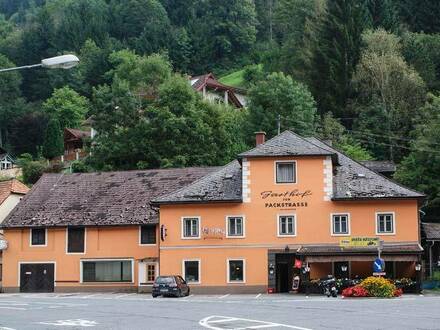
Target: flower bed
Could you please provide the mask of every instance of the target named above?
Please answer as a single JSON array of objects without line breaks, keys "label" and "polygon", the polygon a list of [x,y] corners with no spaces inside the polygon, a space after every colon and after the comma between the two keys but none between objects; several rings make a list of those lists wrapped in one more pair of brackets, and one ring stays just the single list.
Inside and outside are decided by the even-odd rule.
[{"label": "flower bed", "polygon": [[355,286],[347,288],[342,291],[342,297],[379,297],[388,298],[397,297],[402,295],[402,289],[396,287],[390,280],[380,277],[368,277],[359,284]]}]

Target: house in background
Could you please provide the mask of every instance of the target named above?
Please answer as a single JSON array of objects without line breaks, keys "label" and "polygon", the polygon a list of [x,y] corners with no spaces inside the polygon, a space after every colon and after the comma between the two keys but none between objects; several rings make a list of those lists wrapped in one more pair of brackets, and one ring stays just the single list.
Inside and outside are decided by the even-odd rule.
[{"label": "house in background", "polygon": [[64,155],[61,161],[72,161],[81,159],[86,157],[87,153],[85,150],[85,144],[86,140],[91,138],[91,131],[82,130],[69,128],[64,128]]},{"label": "house in background", "polygon": [[209,73],[204,75],[196,76],[190,78],[190,82],[192,87],[198,92],[202,93],[204,99],[209,100],[213,102],[229,104],[237,108],[241,108],[246,107],[246,102],[245,91],[234,87],[225,85],[219,82],[213,74]]},{"label": "house in background", "polygon": [[4,148],[0,147],[0,174],[2,173],[1,171],[9,170],[13,168],[15,163],[14,159],[13,158]]},{"label": "house in background", "polygon": [[[9,180],[0,182],[0,224],[12,210],[20,201],[23,196],[29,191],[29,188],[19,181],[15,179],[11,179]],[[2,281],[2,242],[4,242],[2,233],[0,230],[0,288]]]}]

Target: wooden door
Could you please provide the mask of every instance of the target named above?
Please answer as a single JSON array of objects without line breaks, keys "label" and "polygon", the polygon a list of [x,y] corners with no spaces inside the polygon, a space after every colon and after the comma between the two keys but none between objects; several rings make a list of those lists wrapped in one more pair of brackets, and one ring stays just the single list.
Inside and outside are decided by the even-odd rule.
[{"label": "wooden door", "polygon": [[54,264],[20,264],[20,292],[54,292]]}]

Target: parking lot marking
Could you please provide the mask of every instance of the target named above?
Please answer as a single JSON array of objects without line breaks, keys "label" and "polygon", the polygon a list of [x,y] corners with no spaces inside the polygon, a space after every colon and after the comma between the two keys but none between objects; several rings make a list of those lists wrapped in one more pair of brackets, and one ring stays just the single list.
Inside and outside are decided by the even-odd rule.
[{"label": "parking lot marking", "polygon": [[229,296],[230,296],[230,294],[226,294],[217,298],[219,299],[223,299]]},{"label": "parking lot marking", "polygon": [[16,307],[4,306],[0,306],[0,309],[16,310],[27,310],[26,308],[20,307]]},{"label": "parking lot marking", "polygon": [[99,295],[101,294],[98,293],[96,294],[92,294],[80,297],[77,297],[83,299],[87,299],[98,296]]},{"label": "parking lot marking", "polygon": [[121,299],[121,298],[133,295],[136,295],[136,293],[126,293],[128,294],[124,294],[116,296],[115,299]]},{"label": "parking lot marking", "polygon": [[48,325],[61,326],[70,326],[89,327],[93,327],[99,324],[95,321],[93,321],[78,319],[73,319],[71,320],[60,320],[52,321],[38,322],[38,324]]},{"label": "parking lot marking", "polygon": [[259,293],[261,294],[257,294],[255,297],[255,299],[257,299],[263,294]]},{"label": "parking lot marking", "polygon": [[199,321],[199,325],[205,328],[213,330],[217,330],[232,329],[236,330],[255,329],[261,329],[272,328],[276,327],[293,329],[302,330],[310,330],[312,329],[296,326],[290,325],[251,319],[239,318],[224,316],[212,315],[214,316],[209,316]]}]

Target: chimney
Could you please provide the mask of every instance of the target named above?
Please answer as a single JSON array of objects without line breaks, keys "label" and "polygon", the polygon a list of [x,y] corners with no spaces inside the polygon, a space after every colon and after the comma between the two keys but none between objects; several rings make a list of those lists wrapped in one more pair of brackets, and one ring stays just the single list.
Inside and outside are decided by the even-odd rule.
[{"label": "chimney", "polygon": [[262,131],[258,131],[260,132],[255,132],[256,142],[256,146],[257,146],[264,143],[265,141],[266,132]]}]

